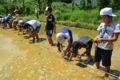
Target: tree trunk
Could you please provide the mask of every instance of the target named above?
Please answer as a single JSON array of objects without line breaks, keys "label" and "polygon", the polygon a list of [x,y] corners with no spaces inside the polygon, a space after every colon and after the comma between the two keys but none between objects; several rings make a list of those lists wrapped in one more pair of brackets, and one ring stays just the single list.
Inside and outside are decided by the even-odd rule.
[{"label": "tree trunk", "polygon": [[22,0],[23,6],[23,13],[25,16],[25,2],[26,1]]},{"label": "tree trunk", "polygon": [[74,0],[72,0],[72,11],[74,11]]}]

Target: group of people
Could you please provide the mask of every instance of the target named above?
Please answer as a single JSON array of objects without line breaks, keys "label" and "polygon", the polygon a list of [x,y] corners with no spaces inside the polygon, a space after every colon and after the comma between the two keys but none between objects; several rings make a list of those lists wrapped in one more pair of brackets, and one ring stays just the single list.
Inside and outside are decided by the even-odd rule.
[{"label": "group of people", "polygon": [[[120,31],[120,24],[116,23],[118,22],[113,21],[112,17],[117,16],[112,13],[112,8],[107,7],[100,10],[100,16],[103,22],[101,23],[97,29],[98,31],[98,33],[95,38],[91,38],[90,36],[86,35],[79,38],[78,40],[74,41],[73,40],[73,36],[72,31],[68,28],[65,27],[60,30],[56,35],[56,38],[58,42],[57,45],[58,51],[65,57],[67,57],[67,60],[68,62],[72,60],[72,57],[76,57],[78,56],[79,60],[85,54],[87,55],[91,62],[92,61],[96,63],[97,70],[98,68],[99,70],[100,63],[102,59],[102,65],[105,66],[105,71],[108,72],[110,71],[111,62],[111,58],[113,49],[113,42],[117,41]],[[39,21],[35,20],[21,20],[17,21],[13,21],[14,24],[14,22],[17,24],[13,25],[13,27],[15,30],[17,25],[18,25],[20,29],[21,32],[22,30],[24,34],[24,29],[26,29],[26,32],[30,35],[27,37],[33,37],[33,44],[35,41],[35,36],[37,40],[39,43],[39,39],[38,32],[39,32],[41,27],[41,23]],[[54,43],[52,39],[52,34],[55,33],[56,33],[56,25],[55,18],[52,14],[52,8],[48,7],[46,7],[45,12],[47,16],[46,21],[47,19],[45,29],[49,44],[52,46],[54,45]],[[4,23],[4,27],[5,29],[6,25],[11,17],[10,13],[8,16],[4,18],[0,18],[0,22]],[[94,43],[96,44],[95,51],[94,60],[92,57],[91,52],[92,44]],[[85,48],[86,49],[83,53],[79,55],[78,52],[79,48],[80,50],[81,48]],[[65,50],[63,46],[63,45],[65,41],[66,39],[68,43],[68,44]],[[104,77],[108,77],[108,75],[109,74],[105,73]]]},{"label": "group of people", "polygon": [[17,17],[18,19],[19,13],[17,9],[14,10],[15,16],[13,18],[12,14],[9,14],[6,16],[5,17],[1,15],[0,18],[0,23],[3,23],[4,24],[3,29],[7,27],[7,23],[11,29],[13,25],[13,27],[16,31],[17,29],[16,25],[17,27],[16,22],[18,21]]}]

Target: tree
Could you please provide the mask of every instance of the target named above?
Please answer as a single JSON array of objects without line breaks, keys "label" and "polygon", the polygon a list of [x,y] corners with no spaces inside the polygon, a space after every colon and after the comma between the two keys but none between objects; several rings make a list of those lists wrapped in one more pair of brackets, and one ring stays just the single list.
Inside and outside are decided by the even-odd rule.
[{"label": "tree", "polygon": [[110,2],[110,6],[115,10],[116,10],[120,9],[120,0],[111,0]]},{"label": "tree", "polygon": [[91,9],[92,7],[92,1],[91,0],[87,0],[86,5],[86,6],[87,9]]},{"label": "tree", "polygon": [[68,3],[72,3],[72,0],[59,0],[62,2]]},{"label": "tree", "polygon": [[99,9],[101,9],[105,7],[109,7],[110,5],[110,0],[98,0],[97,4],[99,7]]},{"label": "tree", "polygon": [[86,5],[85,7],[86,4],[86,1],[84,0],[80,0],[80,3],[81,9],[85,9]]},{"label": "tree", "polygon": [[47,4],[50,8],[51,7],[52,1],[53,0],[47,0]]},{"label": "tree", "polygon": [[72,12],[74,9],[74,0],[72,0]]}]

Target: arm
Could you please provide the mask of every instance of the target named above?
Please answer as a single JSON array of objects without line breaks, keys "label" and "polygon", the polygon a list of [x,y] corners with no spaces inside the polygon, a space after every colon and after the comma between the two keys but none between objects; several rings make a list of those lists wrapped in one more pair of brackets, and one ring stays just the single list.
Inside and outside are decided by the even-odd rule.
[{"label": "arm", "polygon": [[68,41],[68,45],[65,51],[65,54],[70,51],[71,43],[69,39]]},{"label": "arm", "polygon": [[87,50],[80,55],[82,56],[90,51],[90,49],[85,49]]},{"label": "arm", "polygon": [[71,53],[69,58],[68,61],[68,62],[72,60],[73,53]]},{"label": "arm", "polygon": [[93,40],[93,42],[96,42],[99,37],[100,33],[99,31],[97,35]]},{"label": "arm", "polygon": [[46,26],[45,24],[45,29],[44,29],[46,32]]},{"label": "arm", "polygon": [[113,42],[117,41],[119,34],[120,33],[114,33],[112,38],[101,38],[98,40],[97,41],[98,43],[105,42]]},{"label": "arm", "polygon": [[54,35],[56,32],[56,24],[57,23],[53,22],[54,28]]},{"label": "arm", "polygon": [[63,55],[65,53],[63,49],[63,47],[61,43],[60,45],[60,49]]},{"label": "arm", "polygon": [[17,17],[18,18],[19,15],[18,14],[13,18],[14,21]]},{"label": "arm", "polygon": [[78,54],[78,48],[75,49],[77,50],[72,49],[72,53],[71,51],[68,61],[68,62],[72,60],[73,55],[76,51],[76,54]]},{"label": "arm", "polygon": [[33,32],[33,33],[36,37],[38,41],[39,38],[37,33],[35,29]]}]

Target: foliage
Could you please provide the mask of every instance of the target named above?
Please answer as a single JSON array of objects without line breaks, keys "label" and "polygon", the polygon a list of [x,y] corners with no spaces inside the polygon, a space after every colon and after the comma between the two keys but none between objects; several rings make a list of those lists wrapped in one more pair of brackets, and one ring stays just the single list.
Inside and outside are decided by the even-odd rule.
[{"label": "foliage", "polygon": [[5,13],[6,13],[4,8],[0,5],[0,15],[5,15]]},{"label": "foliage", "polygon": [[60,0],[61,2],[70,3],[73,1],[71,0]]},{"label": "foliage", "polygon": [[98,3],[97,1],[99,8],[100,9],[106,7],[111,7],[116,10],[120,9],[120,0],[98,0]]}]

